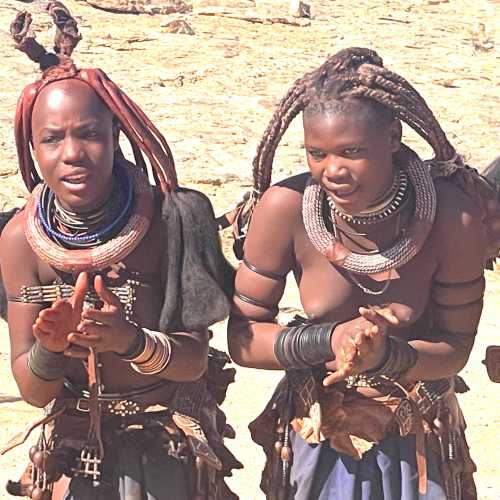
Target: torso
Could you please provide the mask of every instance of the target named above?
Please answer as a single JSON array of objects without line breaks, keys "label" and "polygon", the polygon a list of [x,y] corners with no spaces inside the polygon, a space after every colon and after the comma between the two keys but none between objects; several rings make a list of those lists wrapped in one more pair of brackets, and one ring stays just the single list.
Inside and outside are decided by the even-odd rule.
[{"label": "torso", "polygon": [[[281,183],[284,187],[288,185],[295,193],[295,202],[290,205],[290,216],[302,221],[295,227],[293,242],[295,252],[293,271],[299,288],[302,305],[305,313],[313,322],[346,321],[358,316],[358,307],[369,305],[391,305],[404,327],[391,332],[391,334],[407,338],[422,338],[425,334],[418,320],[428,321],[428,315],[424,314],[428,308],[432,279],[438,267],[438,258],[439,234],[433,229],[419,253],[407,263],[398,269],[399,278],[392,281],[386,291],[379,295],[366,294],[354,282],[346,271],[335,266],[316,250],[308,238],[302,219],[302,191],[308,176],[304,174]],[[372,290],[381,290],[385,282],[378,282],[369,278],[360,278],[361,283]],[[387,235],[394,232],[395,223],[388,222],[380,231],[380,239],[388,241]]]},{"label": "torso", "polygon": [[[158,209],[150,228],[146,235],[134,251],[121,262],[118,277],[105,276],[105,281],[108,286],[122,286],[129,277],[142,283],[135,290],[136,300],[133,306],[133,315],[131,319],[141,326],[152,329],[158,329],[159,318],[163,300],[164,286],[160,272],[163,252],[165,248],[165,239],[160,222],[160,210]],[[99,355],[102,363],[101,378],[105,392],[118,392],[129,391],[133,388],[149,385],[159,379],[153,376],[146,377],[139,374],[131,368],[130,364],[123,361],[116,354],[107,352]],[[62,274],[57,272],[34,254],[40,285],[46,285],[53,283]],[[87,374],[82,362],[73,359],[67,376],[73,383],[86,386]],[[63,281],[72,281],[67,278]]]}]

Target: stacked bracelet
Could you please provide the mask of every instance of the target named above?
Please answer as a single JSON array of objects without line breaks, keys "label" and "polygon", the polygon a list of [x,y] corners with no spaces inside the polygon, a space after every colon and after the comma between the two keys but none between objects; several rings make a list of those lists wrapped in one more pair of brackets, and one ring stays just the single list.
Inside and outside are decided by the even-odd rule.
[{"label": "stacked bracelet", "polygon": [[30,349],[27,360],[27,364],[32,373],[39,378],[45,381],[50,382],[55,381],[64,377],[68,359],[63,352],[54,352],[46,349],[37,339]]},{"label": "stacked bracelet", "polygon": [[149,375],[157,374],[163,371],[170,363],[172,352],[172,345],[170,340],[166,334],[161,333],[142,328],[142,333],[144,340],[142,351],[133,358],[128,360],[134,370],[142,374]]},{"label": "stacked bracelet", "polygon": [[331,338],[334,330],[338,323],[327,323],[323,324],[309,324],[286,328],[279,333],[274,344],[274,354],[281,365],[286,369],[302,369],[311,367],[334,359],[335,358],[331,345]]},{"label": "stacked bracelet", "polygon": [[122,354],[118,354],[123,360],[129,362],[134,359],[142,353],[145,347],[145,341],[146,343],[145,335],[142,329],[135,323],[130,322],[135,326],[136,330],[136,336],[133,341],[129,348],[126,352]]},{"label": "stacked bracelet", "polygon": [[364,373],[367,377],[374,378],[383,376],[392,380],[398,380],[412,368],[416,363],[418,359],[418,353],[406,340],[391,336],[387,338],[387,350],[381,365],[374,369],[368,370]]}]

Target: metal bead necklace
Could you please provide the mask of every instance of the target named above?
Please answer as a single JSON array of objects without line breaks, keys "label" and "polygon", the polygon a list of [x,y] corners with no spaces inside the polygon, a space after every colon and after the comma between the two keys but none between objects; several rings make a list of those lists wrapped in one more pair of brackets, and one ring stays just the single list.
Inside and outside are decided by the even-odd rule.
[{"label": "metal bead necklace", "polygon": [[[368,255],[359,254],[343,248],[344,256],[338,266],[357,275],[371,275],[395,269],[400,267],[412,259],[421,249],[432,226],[435,216],[437,203],[435,187],[428,165],[421,161],[416,155],[412,154],[408,159],[406,165],[400,166],[408,175],[411,184],[415,193],[415,209],[407,227],[392,247],[379,253]],[[341,246],[337,239],[327,228],[323,216],[323,204],[326,194],[316,180],[311,177],[304,191],[302,208],[304,225],[310,241],[319,252],[326,256],[332,244],[337,243]]]},{"label": "metal bead necklace", "polygon": [[114,175],[113,189],[105,203],[100,207],[91,213],[79,214],[70,211],[61,206],[54,194],[47,185],[44,185],[40,197],[37,202],[37,215],[47,234],[57,243],[67,248],[89,248],[103,243],[111,238],[120,231],[128,219],[133,202],[134,196],[133,182],[121,167],[116,165]]},{"label": "metal bead necklace", "polygon": [[370,224],[374,222],[378,222],[394,214],[400,207],[407,195],[410,187],[408,176],[402,169],[397,169],[394,180],[388,192],[383,196],[381,201],[374,204],[366,210],[358,214],[350,214],[339,209],[328,195],[327,199],[331,209],[337,216],[350,223],[358,225],[363,225]]}]

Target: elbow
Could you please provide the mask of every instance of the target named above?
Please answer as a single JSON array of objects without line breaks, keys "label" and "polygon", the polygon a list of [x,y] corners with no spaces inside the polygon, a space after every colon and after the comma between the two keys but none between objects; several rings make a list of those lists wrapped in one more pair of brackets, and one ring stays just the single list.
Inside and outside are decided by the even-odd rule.
[{"label": "elbow", "polygon": [[228,349],[230,357],[234,363],[240,366],[249,368],[253,367],[248,358],[245,354],[245,350],[241,344],[241,339],[238,339],[230,334],[228,336]]},{"label": "elbow", "polygon": [[20,393],[22,399],[27,403],[32,406],[39,408],[44,408],[55,398],[52,396],[45,395],[38,392],[29,391],[25,390],[21,390]]},{"label": "elbow", "polygon": [[194,382],[198,380],[204,376],[208,369],[208,356],[204,356],[206,357],[200,358],[195,364],[194,362],[189,371],[186,375],[185,382]]}]

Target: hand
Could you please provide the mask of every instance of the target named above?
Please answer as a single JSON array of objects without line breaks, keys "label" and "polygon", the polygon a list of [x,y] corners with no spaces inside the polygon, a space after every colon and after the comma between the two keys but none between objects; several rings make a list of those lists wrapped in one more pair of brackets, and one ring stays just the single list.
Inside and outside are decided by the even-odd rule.
[{"label": "hand", "polygon": [[78,352],[83,348],[87,350],[91,348],[96,352],[107,352],[111,351],[121,354],[125,353],[131,346],[137,334],[137,329],[133,324],[126,320],[122,306],[118,297],[111,292],[105,285],[101,276],[96,276],[94,282],[94,287],[97,294],[104,304],[101,310],[91,309],[84,310],[75,332],[71,333],[68,338],[74,349],[73,353],[75,357],[79,357]]},{"label": "hand", "polygon": [[72,297],[68,300],[58,300],[54,302],[50,308],[44,309],[40,312],[32,328],[34,335],[43,346],[47,349],[54,352],[63,352],[69,347],[70,343],[68,336],[71,332],[75,331],[81,319],[82,310],[85,296],[88,286],[88,278],[86,273],[80,273],[77,279]]},{"label": "hand", "polygon": [[350,376],[364,372],[379,365],[386,353],[387,331],[390,325],[399,326],[399,321],[390,308],[381,308],[377,306],[359,309],[360,317],[341,324],[336,327],[332,336],[332,349],[335,354],[336,371],[326,376],[322,383],[326,386],[331,385]]}]

